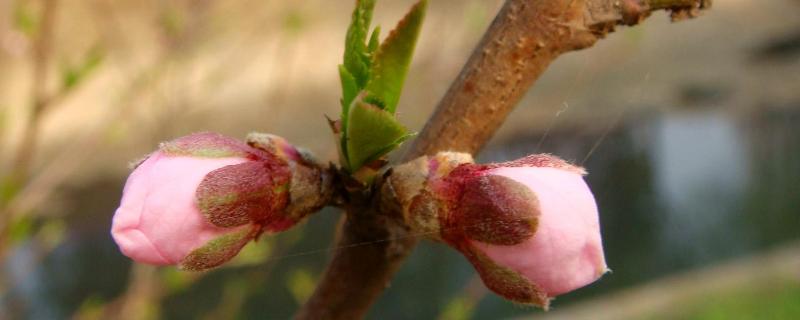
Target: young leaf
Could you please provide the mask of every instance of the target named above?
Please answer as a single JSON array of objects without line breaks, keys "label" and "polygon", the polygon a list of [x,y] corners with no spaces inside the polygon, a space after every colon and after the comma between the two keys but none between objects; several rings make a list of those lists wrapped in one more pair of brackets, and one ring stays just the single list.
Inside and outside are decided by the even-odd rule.
[{"label": "young leaf", "polygon": [[370,55],[371,54],[377,50],[379,45],[380,45],[380,26],[377,26],[373,31],[370,37],[370,39],[367,46],[367,51]]},{"label": "young leaf", "polygon": [[347,115],[347,110],[360,89],[357,85],[356,81],[352,74],[346,69],[344,65],[339,65],[339,73],[343,91],[342,100],[343,115]]},{"label": "young leaf", "polygon": [[406,129],[399,123],[391,113],[357,99],[351,107],[349,116],[347,138],[345,142],[348,159],[348,168],[352,173],[370,161],[377,159],[391,151],[409,136]]},{"label": "young leaf", "polygon": [[370,77],[365,89],[369,94],[367,101],[376,102],[390,113],[394,113],[397,105],[422,22],[424,18],[427,4],[427,0],[421,0],[411,8],[407,14],[379,47],[373,58],[369,73]]},{"label": "young leaf", "polygon": [[[342,111],[341,120],[338,124],[338,129],[331,126],[337,139],[338,148],[340,157],[340,163],[345,164],[347,163],[347,155],[346,148],[347,132],[346,132],[349,109],[359,90],[358,86],[355,79],[352,74],[348,71],[344,65],[339,65],[339,71],[343,94],[341,102],[342,104]],[[329,123],[333,124],[334,123],[329,120]]]},{"label": "young leaf", "polygon": [[416,135],[416,133],[406,133],[395,140],[389,143],[382,148],[377,150],[372,156],[367,158],[363,163],[367,164],[374,161],[379,159],[385,155],[398,148],[402,143]]},{"label": "young leaf", "polygon": [[339,141],[340,161],[345,169],[353,174],[367,164],[379,159],[396,148],[410,136],[407,131],[393,116],[396,107],[425,12],[427,0],[420,0],[398,24],[382,45],[379,40],[380,36],[380,27],[373,29],[367,40],[375,0],[357,0],[345,41],[344,63],[338,67],[342,86],[342,112],[340,122],[331,122]]},{"label": "young leaf", "polygon": [[352,15],[352,20],[347,32],[345,41],[344,66],[352,75],[355,79],[359,87],[363,88],[369,77],[369,57],[367,51],[366,39],[371,21],[375,0],[358,0]]},{"label": "young leaf", "polygon": [[352,14],[351,23],[347,31],[345,42],[345,48],[343,60],[343,64],[339,66],[340,80],[342,84],[342,106],[341,121],[340,125],[341,131],[336,135],[340,137],[340,160],[345,160],[344,164],[348,163],[347,159],[348,157],[346,146],[347,136],[347,125],[350,105],[355,98],[357,93],[361,91],[368,81],[370,60],[369,50],[365,42],[371,21],[375,0],[357,0],[355,9]]}]

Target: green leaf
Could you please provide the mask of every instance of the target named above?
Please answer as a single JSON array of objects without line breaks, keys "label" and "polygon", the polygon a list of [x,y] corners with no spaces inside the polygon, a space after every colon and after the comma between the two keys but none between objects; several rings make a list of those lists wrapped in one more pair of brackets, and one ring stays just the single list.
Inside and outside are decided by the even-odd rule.
[{"label": "green leaf", "polygon": [[[371,61],[369,49],[365,43],[375,4],[375,0],[357,0],[356,5],[352,14],[352,19],[346,35],[343,62],[339,67],[340,80],[342,84],[342,97],[341,102],[342,106],[340,132],[334,132],[339,139],[340,162],[345,166],[349,163],[346,143],[349,109],[356,96],[365,86],[369,78],[369,65]],[[370,39],[371,43],[376,35],[374,30],[373,35]]]},{"label": "green leaf", "polygon": [[332,127],[334,134],[338,139],[340,160],[341,163],[347,163],[347,156],[345,143],[347,139],[347,135],[346,130],[349,111],[350,106],[360,90],[353,75],[341,64],[339,67],[339,72],[342,85],[343,94],[341,102],[342,104],[342,110],[340,127],[338,132]]},{"label": "green leaf", "polygon": [[345,143],[349,161],[348,170],[354,172],[370,161],[375,160],[388,153],[409,137],[407,131],[395,118],[391,113],[357,99],[353,104],[350,110],[347,137]]},{"label": "green leaf", "polygon": [[375,0],[357,0],[345,41],[344,63],[338,67],[342,86],[342,108],[341,121],[334,132],[339,135],[340,162],[352,174],[366,164],[382,157],[396,148],[411,136],[407,131],[393,116],[402,88],[427,5],[427,0],[422,0],[415,5],[391,33],[383,44],[380,43],[380,27],[375,27],[367,40]]},{"label": "green leaf", "polygon": [[[395,140],[377,151],[372,157],[367,158],[364,164],[369,163],[380,158],[385,155],[396,149],[404,142],[412,137],[416,136],[416,133],[407,133],[404,135],[399,137]],[[399,122],[398,123],[399,126]]]},{"label": "green leaf", "polygon": [[428,0],[422,0],[415,4],[389,35],[385,41],[381,44],[372,60],[371,68],[369,72],[370,78],[365,90],[369,93],[368,101],[376,102],[390,113],[394,113],[399,99],[411,59],[425,14]]},{"label": "green leaf", "polygon": [[342,111],[343,109],[342,118],[344,119],[345,115],[347,115],[349,107],[352,102],[360,90],[357,85],[356,81],[352,74],[343,66],[345,65],[339,65],[339,70],[340,80],[342,84],[342,88],[343,94],[341,104],[342,102]]},{"label": "green leaf", "polygon": [[352,20],[347,32],[345,41],[344,66],[353,76],[360,88],[363,88],[369,77],[369,66],[370,60],[367,51],[366,39],[370,24],[375,3],[375,0],[358,0],[352,15]]},{"label": "green leaf", "polygon": [[380,30],[380,26],[377,26],[373,31],[370,37],[370,39],[367,46],[367,51],[370,55],[371,54],[377,50],[380,44],[380,38],[379,40]]}]

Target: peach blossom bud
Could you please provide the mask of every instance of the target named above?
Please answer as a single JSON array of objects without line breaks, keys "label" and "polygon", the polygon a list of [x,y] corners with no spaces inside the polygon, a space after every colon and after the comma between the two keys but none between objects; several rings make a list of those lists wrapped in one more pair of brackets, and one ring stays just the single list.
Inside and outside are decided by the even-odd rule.
[{"label": "peach blossom bud", "polygon": [[[519,303],[535,304],[546,308],[552,298],[592,283],[607,271],[601,241],[598,214],[594,198],[583,178],[584,170],[551,155],[534,155],[506,163],[480,165],[471,163],[471,159],[455,153],[441,153],[432,158],[422,158],[398,167],[389,179],[389,183],[404,210],[404,216],[413,229],[437,234],[432,238],[445,242],[462,252],[476,268],[487,287],[503,297]],[[458,159],[459,165],[452,165],[453,159]]]},{"label": "peach blossom bud", "polygon": [[[111,233],[123,253],[138,262],[160,265],[178,265],[184,269],[201,270],[217,266],[231,259],[248,242],[263,232],[275,232],[284,230],[295,224],[304,216],[322,205],[321,171],[310,164],[257,148],[215,133],[197,133],[165,143],[136,167],[127,180],[120,206],[115,213]],[[314,201],[306,199],[293,203],[295,191],[306,198],[311,197],[308,192],[317,191]],[[294,188],[295,180],[314,185]]]}]

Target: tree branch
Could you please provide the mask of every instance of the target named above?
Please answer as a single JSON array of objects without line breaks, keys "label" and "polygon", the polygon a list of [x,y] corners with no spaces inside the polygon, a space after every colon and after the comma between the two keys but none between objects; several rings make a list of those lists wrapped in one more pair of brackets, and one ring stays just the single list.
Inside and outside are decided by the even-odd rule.
[{"label": "tree branch", "polygon": [[[477,153],[492,136],[528,89],[554,59],[564,53],[589,47],[619,25],[635,25],[656,9],[671,10],[673,19],[696,16],[699,10],[710,6],[710,0],[507,0],[457,78],[438,105],[435,112],[403,158],[404,161],[446,150]],[[348,210],[335,246],[342,249],[336,251],[314,294],[297,315],[297,319],[351,319],[363,317],[372,303],[388,285],[394,273],[416,244],[416,239],[401,219],[394,200],[375,191],[367,205],[355,206]]]},{"label": "tree branch", "polygon": [[378,195],[370,205],[355,206],[346,210],[346,215],[341,221],[337,235],[334,254],[326,270],[313,295],[296,316],[297,319],[357,319],[362,318],[374,301],[387,287],[391,278],[406,257],[417,243],[417,238],[413,236],[398,214],[398,208],[390,208],[395,203],[389,199],[381,199]]}]

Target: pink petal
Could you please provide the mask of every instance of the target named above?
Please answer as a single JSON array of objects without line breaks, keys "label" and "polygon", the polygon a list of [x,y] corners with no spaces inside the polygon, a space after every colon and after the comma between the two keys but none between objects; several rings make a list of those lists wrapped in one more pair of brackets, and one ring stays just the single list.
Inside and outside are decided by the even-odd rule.
[{"label": "pink petal", "polygon": [[586,285],[596,280],[607,270],[602,250],[597,207],[593,195],[579,173],[553,168],[519,167],[494,169],[487,173],[508,177],[528,186],[537,196],[540,202],[541,212],[537,231],[532,238],[518,245],[508,246],[490,245],[473,241],[474,245],[480,249],[496,263],[516,271],[523,275],[540,287],[551,297],[565,293]]},{"label": "pink petal", "polygon": [[137,261],[154,264],[177,264],[191,251],[203,245],[210,240],[239,229],[218,228],[206,221],[197,207],[195,199],[195,190],[207,173],[218,168],[245,162],[245,158],[196,158],[177,156],[165,156],[160,152],[155,152],[132,173],[126,183],[121,203],[115,214],[112,225],[112,235],[123,253]]}]

